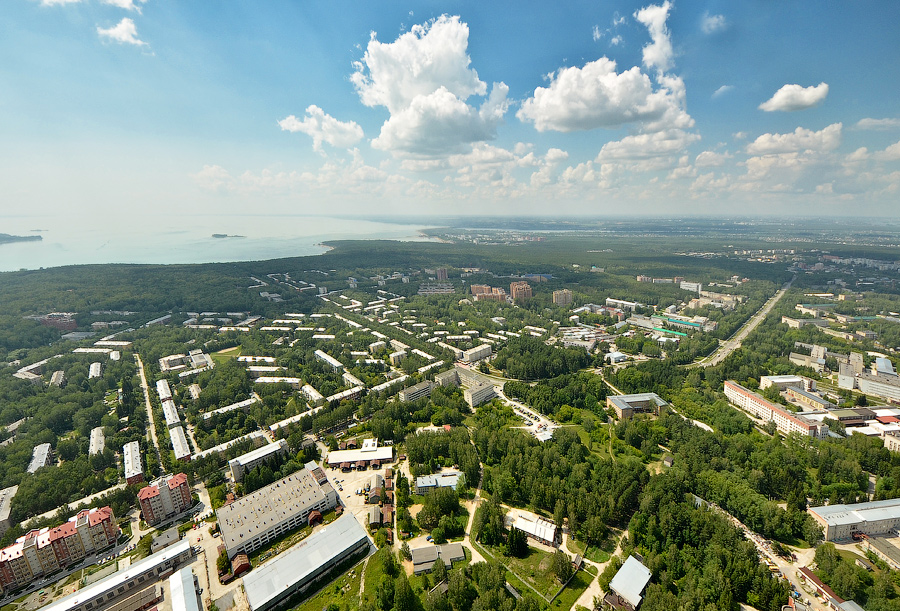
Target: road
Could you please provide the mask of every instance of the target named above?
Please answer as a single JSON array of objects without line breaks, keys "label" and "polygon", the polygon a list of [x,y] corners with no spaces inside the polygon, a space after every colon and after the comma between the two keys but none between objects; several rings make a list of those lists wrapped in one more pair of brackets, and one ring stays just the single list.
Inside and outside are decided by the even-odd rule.
[{"label": "road", "polygon": [[770,298],[737,333],[722,344],[714,353],[698,364],[703,367],[714,366],[722,361],[735,350],[741,346],[741,342],[755,329],[768,314],[774,306],[786,293],[791,286],[796,276],[795,276]]},{"label": "road", "polygon": [[145,400],[145,405],[150,424],[149,431],[149,435],[157,454],[158,464],[162,464],[161,459],[159,446],[156,433],[153,408],[150,400],[149,389],[145,373],[144,366],[139,354],[135,353],[134,357],[138,365],[142,388]]}]

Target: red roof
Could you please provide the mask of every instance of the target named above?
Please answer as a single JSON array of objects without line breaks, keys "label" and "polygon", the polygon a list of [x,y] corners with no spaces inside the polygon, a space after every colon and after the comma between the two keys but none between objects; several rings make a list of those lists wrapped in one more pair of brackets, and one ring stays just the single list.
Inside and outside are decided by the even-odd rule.
[{"label": "red roof", "polygon": [[111,508],[107,506],[97,509],[89,514],[89,523],[91,526],[99,524],[106,520],[111,518],[112,512]]},{"label": "red roof", "polygon": [[807,581],[811,581],[816,590],[834,599],[840,603],[846,602],[842,598],[838,597],[831,589],[830,587],[825,584],[807,567],[800,567],[799,571],[803,574]]},{"label": "red roof", "polygon": [[900,422],[900,419],[895,416],[879,416],[875,418],[879,422],[884,424]]},{"label": "red roof", "polygon": [[147,486],[138,491],[138,496],[139,500],[145,500],[159,495],[159,490],[157,486]]},{"label": "red roof", "polygon": [[186,474],[182,473],[178,473],[172,477],[169,481],[169,485],[170,489],[176,487],[180,486],[182,484],[187,484],[187,478]]}]

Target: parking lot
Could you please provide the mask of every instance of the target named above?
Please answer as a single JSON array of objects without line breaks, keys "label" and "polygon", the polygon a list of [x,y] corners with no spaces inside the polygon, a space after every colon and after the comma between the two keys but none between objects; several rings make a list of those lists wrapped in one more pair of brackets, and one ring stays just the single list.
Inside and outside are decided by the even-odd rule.
[{"label": "parking lot", "polygon": [[384,477],[386,466],[378,469],[368,469],[361,471],[352,471],[345,473],[338,468],[334,469],[327,469],[327,477],[338,493],[341,501],[347,510],[353,513],[362,525],[366,526],[368,521],[368,509],[370,505],[366,504],[367,494],[357,494],[358,490],[366,491],[374,475],[378,474]]}]

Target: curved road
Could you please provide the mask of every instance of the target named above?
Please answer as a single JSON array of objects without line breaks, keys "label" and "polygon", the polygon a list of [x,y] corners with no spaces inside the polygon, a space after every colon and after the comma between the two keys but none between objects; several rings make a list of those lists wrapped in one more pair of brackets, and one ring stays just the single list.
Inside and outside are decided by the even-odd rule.
[{"label": "curved road", "polygon": [[754,330],[768,314],[774,306],[785,294],[796,278],[795,276],[788,282],[767,301],[740,330],[723,344],[711,355],[705,360],[695,364],[704,367],[713,366],[719,363],[723,360],[736,349],[741,346],[741,342]]}]

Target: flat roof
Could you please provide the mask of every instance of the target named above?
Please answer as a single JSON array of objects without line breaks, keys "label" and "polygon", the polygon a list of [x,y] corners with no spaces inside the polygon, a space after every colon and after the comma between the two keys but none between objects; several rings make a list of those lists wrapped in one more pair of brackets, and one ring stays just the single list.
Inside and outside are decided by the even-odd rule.
[{"label": "flat roof", "polygon": [[197,594],[193,573],[190,567],[185,567],[170,576],[168,580],[170,588],[172,607],[173,611],[203,611],[199,603],[199,597]]},{"label": "flat roof", "polygon": [[27,473],[35,473],[38,469],[47,465],[49,458],[49,454],[51,447],[51,443],[43,443],[33,447],[33,452],[32,459],[27,469]]},{"label": "flat roof", "polygon": [[131,441],[123,447],[124,459],[124,469],[126,479],[142,474],[142,470],[139,441]]},{"label": "flat roof", "polygon": [[249,541],[260,532],[264,532],[291,516],[296,515],[326,499],[326,493],[311,473],[306,468],[255,491],[216,511],[223,540],[229,550],[237,549],[242,543]]},{"label": "flat roof", "polygon": [[236,462],[241,465],[244,465],[263,458],[281,451],[287,451],[287,441],[282,439],[275,442],[259,447],[233,459],[229,462]]},{"label": "flat roof", "polygon": [[189,539],[182,539],[180,542],[135,563],[124,569],[118,571],[106,578],[85,587],[43,608],[43,611],[64,611],[85,603],[115,589],[119,586],[153,568],[180,556],[190,550],[190,544]]},{"label": "flat roof", "polygon": [[202,414],[204,420],[208,419],[214,415],[226,413],[238,409],[242,409],[254,404],[258,401],[258,397],[254,396],[251,398],[206,412]]},{"label": "flat roof", "polygon": [[0,490],[0,522],[9,518],[12,499],[16,494],[18,490],[18,485]]},{"label": "flat roof", "polygon": [[809,511],[816,514],[832,526],[859,523],[865,521],[874,521],[886,519],[900,518],[900,498],[853,504],[837,504],[810,508]]},{"label": "flat roof", "polygon": [[282,596],[284,592],[313,575],[321,566],[338,560],[369,537],[353,515],[347,513],[283,553],[244,576],[243,580],[245,592],[251,611],[271,604]]},{"label": "flat roof", "polygon": [[183,429],[180,425],[171,429],[170,430],[170,434],[172,445],[176,460],[180,460],[186,457],[189,458],[191,455],[190,447],[188,443]]},{"label": "flat roof", "polygon": [[89,448],[89,455],[92,455],[102,453],[105,447],[105,439],[103,426],[92,428],[90,435]]},{"label": "flat roof", "polygon": [[345,462],[355,463],[362,460],[366,461],[377,460],[384,462],[393,460],[393,446],[381,446],[370,450],[365,448],[350,450],[339,450],[330,452],[327,457],[327,464],[332,465],[339,464]]},{"label": "flat roof", "polygon": [[650,579],[651,575],[651,571],[633,556],[629,556],[623,565],[615,575],[610,583],[610,589],[614,591],[627,601],[633,608],[637,608],[642,600],[642,593]]}]

